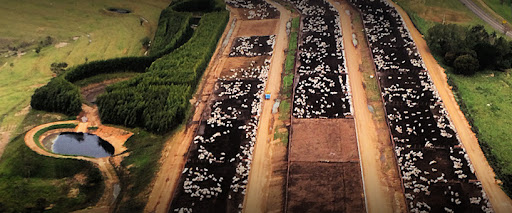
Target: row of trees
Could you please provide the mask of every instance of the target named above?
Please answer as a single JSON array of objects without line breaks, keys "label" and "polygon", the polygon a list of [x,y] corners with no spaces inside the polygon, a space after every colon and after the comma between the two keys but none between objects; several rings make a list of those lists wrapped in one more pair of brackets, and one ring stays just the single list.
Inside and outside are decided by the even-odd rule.
[{"label": "row of trees", "polygon": [[225,5],[224,0],[176,0],[178,1],[173,1],[172,9],[176,11],[191,12],[206,12],[221,11],[225,9]]},{"label": "row of trees", "polygon": [[213,53],[229,17],[227,12],[214,12],[203,15],[198,27],[190,40],[170,54],[156,60],[145,73],[127,81],[112,85],[107,88],[107,92],[99,96],[97,100],[100,114],[104,122],[123,125],[131,127],[138,126],[156,132],[166,132],[181,122],[185,115],[188,108],[188,101],[199,77],[205,69]]},{"label": "row of trees", "polygon": [[156,29],[155,36],[151,45],[151,56],[162,56],[170,52],[184,43],[185,43],[192,33],[192,28],[190,27],[192,15],[191,13],[176,12],[170,6],[161,12],[157,30]]},{"label": "row of trees", "polygon": [[489,34],[482,25],[477,25],[472,27],[468,27],[452,24],[437,24],[430,29],[429,28],[426,38],[427,43],[432,51],[442,56],[446,64],[453,67],[456,73],[467,75],[471,75],[480,70],[489,69],[495,69],[502,70],[512,68],[512,43],[502,37],[498,37],[495,32]]}]

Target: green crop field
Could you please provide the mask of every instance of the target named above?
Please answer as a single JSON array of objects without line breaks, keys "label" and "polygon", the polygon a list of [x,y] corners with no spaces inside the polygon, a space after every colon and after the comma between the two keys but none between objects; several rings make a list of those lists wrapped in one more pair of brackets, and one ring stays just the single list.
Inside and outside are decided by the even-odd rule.
[{"label": "green crop field", "polygon": [[[47,83],[51,78],[50,64],[57,62],[65,62],[71,66],[81,64],[87,61],[125,56],[139,56],[145,54],[140,40],[146,37],[152,38],[156,29],[160,12],[169,4],[170,0],[155,0],[143,1],[101,0],[79,1],[63,0],[45,1],[31,1],[27,0],[13,1],[0,0],[0,13],[2,17],[0,21],[0,61],[0,122],[0,131],[15,129],[23,119],[23,114],[17,113],[29,105],[30,97],[35,89]],[[48,36],[53,37],[54,43],[41,49],[39,54],[33,50]],[[129,9],[133,13],[123,14],[109,12],[104,8],[114,7]],[[16,48],[22,56],[9,56],[16,53]],[[141,25],[141,19],[147,21]]]}]

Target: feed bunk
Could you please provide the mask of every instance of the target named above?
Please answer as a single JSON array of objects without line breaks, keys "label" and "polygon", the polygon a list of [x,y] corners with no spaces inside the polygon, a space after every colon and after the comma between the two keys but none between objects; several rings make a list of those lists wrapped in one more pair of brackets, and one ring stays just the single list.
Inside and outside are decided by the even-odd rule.
[{"label": "feed bunk", "polygon": [[278,17],[279,15],[279,11],[272,5],[268,3],[264,0],[226,0],[226,3],[231,6],[235,8],[239,8],[243,10],[243,14],[248,20],[269,19],[273,19]]},{"label": "feed bunk", "polygon": [[297,85],[295,89],[294,101],[293,116],[297,118],[342,118],[351,114],[348,82],[348,78],[346,74],[341,31],[339,20],[339,16],[334,8],[325,1],[301,1],[291,0],[290,2],[298,9],[302,16],[302,26],[299,39],[297,73],[299,77]]},{"label": "feed bunk", "polygon": [[485,193],[475,175],[467,153],[461,144],[440,98],[413,40],[400,15],[393,6],[384,0],[350,0],[353,5],[360,10],[363,16],[363,22],[376,67],[387,117],[387,121],[392,135],[397,159],[403,183],[407,205],[410,212],[493,212]]}]

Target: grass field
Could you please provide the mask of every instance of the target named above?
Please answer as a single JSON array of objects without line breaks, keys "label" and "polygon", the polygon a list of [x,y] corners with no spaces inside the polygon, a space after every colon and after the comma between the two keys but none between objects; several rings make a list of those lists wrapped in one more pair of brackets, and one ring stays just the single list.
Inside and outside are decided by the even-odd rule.
[{"label": "grass field", "polygon": [[[15,114],[29,105],[30,97],[35,89],[47,83],[52,76],[49,65],[55,62],[66,62],[71,66],[98,59],[104,59],[122,56],[135,56],[143,54],[141,39],[145,37],[152,37],[156,28],[161,10],[169,4],[170,0],[153,0],[141,2],[133,0],[124,1],[120,0],[109,0],[73,1],[69,0],[39,1],[12,1],[0,0],[0,13],[2,17],[0,21],[0,61],[0,102],[4,104],[0,105],[0,132],[15,129],[23,119],[23,115]],[[51,45],[43,48],[39,54],[35,53],[34,49],[46,36],[51,36],[56,41]],[[5,57],[8,45],[12,47],[18,47],[25,55],[18,57]],[[131,14],[118,14],[105,11],[105,7],[119,7],[133,10]],[[65,41],[68,45],[58,48],[54,45]],[[149,21],[141,26],[141,17]]]},{"label": "grass field", "polygon": [[482,0],[486,5],[499,15],[504,18],[507,22],[512,23],[512,16],[511,1],[509,0],[504,0],[503,3],[504,1],[503,6],[500,2],[500,0]]},{"label": "grass field", "polygon": [[464,25],[466,26],[480,24],[485,26],[488,31],[494,31],[494,29],[484,22],[468,9],[458,0],[395,0],[409,15],[418,29],[422,34],[426,34],[427,30],[436,23],[451,23]]},{"label": "grass field", "polygon": [[[478,73],[473,76],[467,76],[457,75],[452,72],[450,68],[444,65],[442,59],[436,55],[437,61],[447,70],[446,72],[450,79],[450,84],[454,86],[454,92],[461,107],[477,134],[480,142],[487,157],[489,162],[493,167],[498,176],[504,181],[504,188],[508,195],[512,195],[512,152],[512,117],[512,87],[512,79],[509,72],[489,71]],[[456,0],[415,1],[398,0],[399,4],[404,8],[411,17],[416,26],[424,33],[435,18],[433,12],[427,12],[428,9],[421,9],[421,4],[438,7],[445,6],[452,13],[459,13],[471,18],[464,21],[452,21],[452,23],[464,25],[481,24],[472,13]]]},{"label": "grass field", "polygon": [[512,96],[509,95],[512,94],[512,78],[509,72],[498,72],[488,71],[469,77],[458,75],[450,74],[450,77],[455,83],[458,88],[460,100],[466,105],[468,112],[471,116],[474,124],[480,131],[479,139],[490,144],[492,148],[492,153],[497,156],[504,173],[512,174],[512,148],[510,139],[512,138]]}]

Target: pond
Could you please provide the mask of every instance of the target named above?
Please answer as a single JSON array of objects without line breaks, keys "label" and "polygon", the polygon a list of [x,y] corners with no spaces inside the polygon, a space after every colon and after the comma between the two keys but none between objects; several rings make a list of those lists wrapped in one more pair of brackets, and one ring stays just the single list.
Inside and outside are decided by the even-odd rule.
[{"label": "pond", "polygon": [[98,158],[107,157],[113,155],[115,151],[114,147],[109,143],[101,138],[95,135],[86,133],[64,132],[58,135],[53,141],[51,148],[52,152],[60,154],[69,155],[76,155],[93,157]]}]

